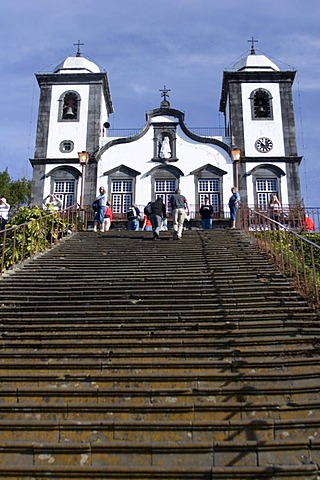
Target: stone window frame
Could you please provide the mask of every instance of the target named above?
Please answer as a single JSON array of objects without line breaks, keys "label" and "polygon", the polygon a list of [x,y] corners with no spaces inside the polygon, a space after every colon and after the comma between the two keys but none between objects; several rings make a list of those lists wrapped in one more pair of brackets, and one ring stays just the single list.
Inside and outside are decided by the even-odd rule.
[{"label": "stone window frame", "polygon": [[[265,121],[273,120],[273,107],[272,96],[270,92],[266,89],[262,88],[259,88],[252,91],[250,95],[251,111],[252,120],[257,121]],[[260,108],[265,109],[265,114],[259,116],[257,112],[260,103]]]},{"label": "stone window frame", "polygon": [[[141,173],[123,164],[122,164],[108,171],[103,173],[103,176],[107,177],[107,188],[108,198],[111,202],[113,206],[113,195],[130,196],[130,203],[135,205],[136,194],[137,176],[141,175]],[[119,181],[121,182],[130,181],[132,186],[130,192],[122,191],[118,193],[112,191],[112,187],[113,181]],[[121,216],[127,212],[128,202],[121,202],[121,212],[113,212],[115,213],[114,217]]]},{"label": "stone window frame", "polygon": [[[79,170],[73,167],[67,166],[65,167],[57,167],[52,170],[46,174],[46,178],[50,178],[50,194],[56,193],[60,199],[62,199],[65,208],[65,199],[68,195],[72,194],[75,204],[77,201],[78,193],[80,189],[79,180],[81,176]],[[74,192],[57,192],[55,187],[58,182],[64,182],[62,183],[70,182],[74,182]]]},{"label": "stone window frame", "polygon": [[285,177],[285,172],[280,168],[274,165],[262,164],[255,167],[250,173],[252,180],[253,188],[254,204],[255,208],[261,208],[258,201],[257,181],[265,180],[268,181],[276,181],[277,187],[276,189],[268,190],[265,191],[266,196],[270,196],[271,194],[275,193],[279,199],[280,203],[282,203],[281,181],[281,177]]},{"label": "stone window frame", "polygon": [[[176,153],[176,128],[177,124],[175,123],[170,124],[166,123],[154,123],[153,126],[154,130],[153,147],[153,156],[152,161],[165,163],[169,162],[174,162],[178,161]],[[160,147],[164,137],[168,137],[169,139],[171,154],[170,158],[164,159],[160,157]]]},{"label": "stone window frame", "polygon": [[[79,122],[80,120],[80,106],[81,98],[79,93],[74,90],[67,90],[60,95],[59,102],[59,108],[58,121],[61,122]],[[67,101],[69,101],[68,98],[71,100],[76,101],[76,110],[75,117],[73,118],[63,118],[64,110]]]},{"label": "stone window frame", "polygon": [[201,204],[200,206],[202,195],[205,193],[199,191],[199,180],[217,180],[219,183],[219,192],[211,192],[218,195],[218,208],[215,212],[215,215],[219,216],[224,214],[224,207],[223,203],[224,193],[224,186],[223,177],[228,173],[221,169],[210,164],[207,164],[189,173],[194,176],[195,194],[196,205],[194,206],[196,215],[198,214]]},{"label": "stone window frame", "polygon": [[[67,154],[72,152],[74,149],[74,142],[71,140],[64,140],[60,143],[59,148],[60,152],[65,153]],[[69,145],[67,144],[70,144],[70,149],[66,149],[65,146]]]}]

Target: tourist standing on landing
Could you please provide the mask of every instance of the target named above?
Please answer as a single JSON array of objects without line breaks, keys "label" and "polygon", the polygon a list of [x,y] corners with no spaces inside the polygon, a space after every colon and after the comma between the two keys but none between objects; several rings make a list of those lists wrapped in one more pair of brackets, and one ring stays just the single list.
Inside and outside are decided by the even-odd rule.
[{"label": "tourist standing on landing", "polygon": [[236,226],[236,217],[237,213],[240,203],[240,193],[239,195],[238,190],[236,187],[232,187],[231,191],[232,193],[231,198],[230,196],[229,202],[230,216],[231,224],[230,228],[235,230]]}]

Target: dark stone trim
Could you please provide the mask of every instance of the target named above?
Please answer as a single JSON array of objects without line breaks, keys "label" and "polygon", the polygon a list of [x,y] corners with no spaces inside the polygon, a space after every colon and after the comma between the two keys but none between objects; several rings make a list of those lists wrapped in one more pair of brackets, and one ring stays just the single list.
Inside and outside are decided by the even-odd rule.
[{"label": "dark stone trim", "polygon": [[106,73],[72,73],[74,74],[62,73],[58,74],[52,73],[40,74],[36,74],[37,81],[41,89],[45,87],[50,87],[53,85],[71,85],[82,84],[91,85],[96,84],[103,85],[103,93],[104,95],[108,113],[109,114],[113,113],[113,105],[110,90],[109,82],[108,78],[108,74]]},{"label": "dark stone trim", "polygon": [[286,71],[248,71],[244,72],[240,71],[223,71],[223,77],[219,111],[221,112],[225,112],[227,103],[229,87],[231,83],[276,83],[289,82],[290,85],[292,85],[296,74],[296,70]]},{"label": "dark stone trim", "polygon": [[277,162],[288,163],[286,164],[292,163],[290,164],[296,163],[300,164],[303,158],[302,156],[279,157],[269,157],[271,156],[265,157],[247,157],[243,156],[245,157],[241,157],[241,163],[254,163],[252,162],[259,163],[272,163]]},{"label": "dark stone trim", "polygon": [[[79,165],[79,159],[74,157],[69,159],[65,158],[50,158],[50,159],[43,157],[45,158],[30,158],[29,160],[32,166],[37,165],[43,164],[46,165],[54,164],[58,164],[62,166],[69,164],[75,164]],[[93,163],[92,159],[91,161],[90,159],[89,163]]]},{"label": "dark stone trim", "polygon": [[51,105],[52,93],[52,85],[42,85],[40,93],[39,106],[37,126],[36,136],[35,153],[35,158],[41,158],[45,157],[47,153],[48,139],[49,125]]},{"label": "dark stone trim", "polygon": [[145,174],[147,176],[153,176],[155,175],[157,171],[161,170],[166,171],[171,174],[177,179],[184,175],[184,173],[178,168],[172,165],[159,165],[154,167]]},{"label": "dark stone trim", "polygon": [[279,167],[273,164],[268,164],[264,163],[256,166],[250,170],[246,172],[245,177],[251,176],[255,174],[258,170],[265,169],[272,172],[272,173],[278,177],[286,176],[286,173]]},{"label": "dark stone trim", "polygon": [[221,169],[210,164],[207,164],[195,170],[190,172],[190,175],[194,175],[197,176],[201,173],[205,171],[207,171],[211,173],[220,177],[229,173]]}]

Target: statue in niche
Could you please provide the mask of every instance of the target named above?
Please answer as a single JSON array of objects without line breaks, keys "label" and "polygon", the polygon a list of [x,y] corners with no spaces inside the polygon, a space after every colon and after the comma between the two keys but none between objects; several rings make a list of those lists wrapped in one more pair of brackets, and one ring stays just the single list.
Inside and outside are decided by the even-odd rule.
[{"label": "statue in niche", "polygon": [[163,138],[162,142],[160,144],[160,152],[159,154],[160,158],[167,159],[171,158],[171,151],[170,140],[168,136],[166,134]]}]

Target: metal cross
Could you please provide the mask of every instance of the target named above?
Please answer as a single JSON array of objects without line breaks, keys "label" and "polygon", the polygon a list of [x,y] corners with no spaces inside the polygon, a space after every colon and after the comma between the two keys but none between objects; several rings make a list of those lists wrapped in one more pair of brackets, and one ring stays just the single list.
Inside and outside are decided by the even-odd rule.
[{"label": "metal cross", "polygon": [[159,90],[161,93],[161,97],[164,97],[164,101],[166,101],[167,97],[169,97],[168,91],[169,93],[171,90],[166,88],[165,84],[163,89],[159,89]]},{"label": "metal cross", "polygon": [[253,36],[251,39],[252,40],[248,40],[246,41],[251,42],[251,54],[255,54],[254,43],[257,43],[258,41],[259,40],[255,40]]},{"label": "metal cross", "polygon": [[78,42],[72,45],[79,47],[77,49],[77,51],[76,56],[79,57],[81,56],[80,47],[80,45],[84,45],[84,43],[80,43],[80,40],[78,40]]}]

